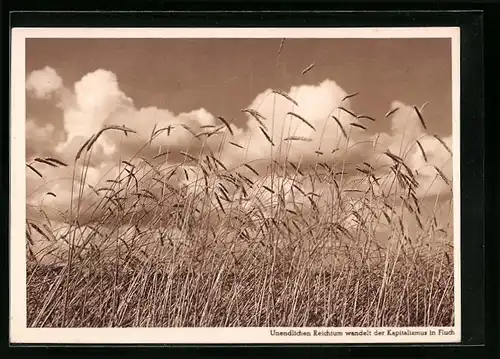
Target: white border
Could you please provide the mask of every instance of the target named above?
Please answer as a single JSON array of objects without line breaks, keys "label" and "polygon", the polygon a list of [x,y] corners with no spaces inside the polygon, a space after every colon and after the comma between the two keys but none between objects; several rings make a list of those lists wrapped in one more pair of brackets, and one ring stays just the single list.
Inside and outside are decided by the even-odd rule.
[{"label": "white border", "polygon": [[[10,162],[11,176],[10,206],[11,210],[10,237],[10,343],[90,343],[94,344],[115,343],[119,344],[186,343],[226,344],[231,343],[343,343],[443,343],[460,342],[461,335],[460,233],[460,27],[451,27],[387,28],[164,28],[13,28],[11,35],[11,154]],[[450,38],[452,43],[452,69],[453,167],[455,311],[454,335],[440,336],[409,336],[405,335],[393,336],[270,336],[270,329],[286,331],[291,328],[26,328],[26,285],[25,210],[26,187],[25,156],[25,125],[26,121],[25,98],[25,39],[30,38],[285,38]],[[406,328],[294,328],[301,331],[328,330],[340,331],[349,330],[402,330]],[[450,328],[410,328],[414,330],[438,330]]]},{"label": "white border", "polygon": [[455,30],[459,32],[459,28],[443,27],[407,27],[393,28],[389,27],[373,28],[179,28],[60,28],[25,28],[19,27],[13,29],[12,34],[19,33],[25,38],[281,38],[285,37],[290,38],[453,38]]}]

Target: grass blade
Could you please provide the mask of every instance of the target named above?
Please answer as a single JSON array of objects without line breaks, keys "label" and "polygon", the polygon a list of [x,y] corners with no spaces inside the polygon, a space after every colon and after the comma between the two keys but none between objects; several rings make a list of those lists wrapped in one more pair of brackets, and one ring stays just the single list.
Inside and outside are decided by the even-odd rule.
[{"label": "grass blade", "polygon": [[316,130],[313,125],[312,125],[306,120],[301,116],[293,112],[288,112],[287,115],[290,115],[297,118],[307,125],[308,126],[315,131],[317,131]]},{"label": "grass blade", "polygon": [[421,123],[425,130],[426,128],[427,130],[427,127],[425,123],[422,115],[418,108],[415,106],[413,106],[414,109]]},{"label": "grass blade", "polygon": [[315,65],[313,62],[312,64],[311,64],[302,71],[302,75],[304,75],[312,69]]},{"label": "grass blade", "polygon": [[216,117],[224,124],[231,134],[232,135],[234,136],[234,134],[230,126],[226,120],[221,116]]},{"label": "grass blade", "polygon": [[296,106],[298,106],[298,103],[285,92],[280,90],[272,90],[272,94],[273,93],[277,94],[283,97],[294,104]]},{"label": "grass blade", "polygon": [[346,132],[344,128],[340,122],[336,117],[332,115],[332,117],[336,122],[340,128],[345,138],[348,139],[348,137]]},{"label": "grass blade", "polygon": [[26,164],[27,167],[29,168],[36,174],[41,178],[43,178],[43,175],[36,169],[31,165],[30,164]]}]

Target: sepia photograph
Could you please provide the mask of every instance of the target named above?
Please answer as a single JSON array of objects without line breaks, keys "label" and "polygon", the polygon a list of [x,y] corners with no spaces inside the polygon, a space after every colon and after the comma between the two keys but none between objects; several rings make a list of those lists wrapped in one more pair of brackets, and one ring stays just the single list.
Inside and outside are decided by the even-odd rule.
[{"label": "sepia photograph", "polygon": [[79,29],[21,28],[12,30],[11,207],[11,338],[26,342],[161,343],[293,343],[460,342],[460,192],[460,89],[459,28],[303,28]]}]

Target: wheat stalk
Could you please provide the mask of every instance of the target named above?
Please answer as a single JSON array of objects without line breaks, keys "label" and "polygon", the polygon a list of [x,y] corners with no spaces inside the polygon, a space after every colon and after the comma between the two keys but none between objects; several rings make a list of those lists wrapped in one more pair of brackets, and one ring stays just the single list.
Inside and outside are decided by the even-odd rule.
[{"label": "wheat stalk", "polygon": [[296,106],[298,106],[298,103],[289,95],[285,92],[281,90],[272,90],[272,93],[278,94],[279,95],[291,102]]},{"label": "wheat stalk", "polygon": [[275,146],[272,140],[265,130],[261,127],[259,127],[259,128],[265,137],[272,146]]},{"label": "wheat stalk", "polygon": [[305,68],[302,72],[302,75],[304,75],[312,69],[315,65],[313,62],[312,64],[311,64]]},{"label": "wheat stalk", "polygon": [[438,173],[439,175],[447,185],[451,185],[451,182],[437,166],[433,166]]},{"label": "wheat stalk", "polygon": [[357,118],[357,115],[353,112],[345,108],[345,107],[340,106],[337,108],[345,112],[355,118]]},{"label": "wheat stalk", "polygon": [[451,150],[441,138],[436,134],[434,134],[433,137],[437,139],[441,144],[450,154],[451,155],[452,155],[452,151]]},{"label": "wheat stalk", "polygon": [[356,123],[352,122],[354,123],[350,123],[350,125],[356,127],[360,128],[364,130],[366,130],[366,127],[360,124]]},{"label": "wheat stalk", "polygon": [[428,162],[427,156],[423,148],[423,147],[419,141],[417,140],[416,142],[420,150],[425,161],[426,162]]},{"label": "wheat stalk", "polygon": [[46,159],[39,158],[35,158],[34,161],[48,165],[52,167],[58,167],[57,164],[51,162],[46,160]]},{"label": "wheat stalk", "polygon": [[426,128],[427,130],[427,127],[425,123],[422,115],[419,109],[415,106],[413,106],[413,108],[415,111],[421,123],[425,130]]},{"label": "wheat stalk", "polygon": [[300,141],[311,142],[312,140],[312,139],[308,137],[296,136],[292,136],[284,138],[284,141]]},{"label": "wheat stalk", "polygon": [[385,118],[387,118],[396,113],[396,112],[400,109],[396,107],[396,108],[393,109],[389,111],[385,114]]},{"label": "wheat stalk", "polygon": [[26,164],[26,166],[30,169],[41,178],[43,178],[43,175],[35,168],[30,164]]},{"label": "wheat stalk", "polygon": [[311,124],[301,116],[293,112],[288,112],[287,115],[290,115],[297,118],[307,125],[308,126],[315,131],[317,131],[316,130],[312,124]]},{"label": "wheat stalk", "polygon": [[372,117],[365,115],[358,115],[357,118],[360,119],[365,119],[369,120],[373,122],[376,122],[376,120]]},{"label": "wheat stalk", "polygon": [[348,137],[346,132],[344,128],[340,122],[337,118],[338,117],[336,117],[332,115],[332,117],[336,122],[340,128],[345,138],[348,139]]},{"label": "wheat stalk", "polygon": [[234,134],[230,126],[226,120],[221,116],[216,117],[222,122],[223,122],[223,123],[231,134],[232,135],[234,136]]},{"label": "wheat stalk", "polygon": [[229,140],[229,144],[230,144],[236,147],[243,149],[244,147],[234,142],[230,141]]},{"label": "wheat stalk", "polygon": [[280,42],[280,44],[277,55],[278,56],[280,55],[283,48],[284,42],[285,42],[285,38],[282,38]]}]

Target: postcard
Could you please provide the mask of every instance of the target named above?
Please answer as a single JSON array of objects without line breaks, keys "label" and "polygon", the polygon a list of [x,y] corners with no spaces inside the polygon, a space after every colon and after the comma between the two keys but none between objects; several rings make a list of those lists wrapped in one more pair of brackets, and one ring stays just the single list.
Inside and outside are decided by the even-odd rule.
[{"label": "postcard", "polygon": [[448,343],[460,341],[460,30],[452,27],[386,28],[12,28],[11,77],[11,258],[10,327],[12,343],[173,343]]}]

